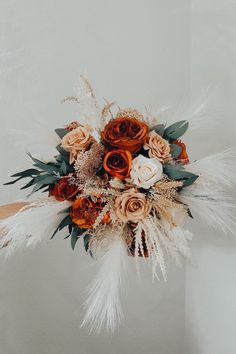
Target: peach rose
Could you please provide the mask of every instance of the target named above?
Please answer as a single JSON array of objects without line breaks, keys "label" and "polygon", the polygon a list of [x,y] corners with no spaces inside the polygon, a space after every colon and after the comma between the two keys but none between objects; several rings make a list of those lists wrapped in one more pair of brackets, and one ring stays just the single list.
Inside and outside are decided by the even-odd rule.
[{"label": "peach rose", "polygon": [[147,143],[144,145],[144,149],[149,151],[148,152],[149,156],[157,159],[162,162],[165,162],[170,160],[171,159],[171,155],[170,150],[171,150],[169,142],[163,138],[153,130],[149,134]]},{"label": "peach rose", "polygon": [[116,198],[114,207],[115,212],[117,216],[121,221],[126,222],[130,221],[133,222],[139,222],[137,221],[142,220],[146,217],[147,217],[151,210],[151,204],[146,198],[145,194],[139,192],[134,188],[132,188],[124,192],[119,196]]},{"label": "peach rose", "polygon": [[64,150],[70,153],[70,164],[72,164],[75,160],[79,151],[86,150],[89,146],[94,140],[87,128],[83,127],[84,126],[80,126],[67,133],[62,139],[62,146]]}]

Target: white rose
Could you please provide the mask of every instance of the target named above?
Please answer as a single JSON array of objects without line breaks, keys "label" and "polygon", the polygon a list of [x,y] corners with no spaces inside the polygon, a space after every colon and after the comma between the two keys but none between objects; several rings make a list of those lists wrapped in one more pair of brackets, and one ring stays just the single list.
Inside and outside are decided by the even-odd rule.
[{"label": "white rose", "polygon": [[149,158],[142,156],[144,155],[139,155],[133,160],[130,175],[131,179],[135,185],[136,185],[141,188],[148,189],[163,177],[163,168],[161,162],[154,158]]}]

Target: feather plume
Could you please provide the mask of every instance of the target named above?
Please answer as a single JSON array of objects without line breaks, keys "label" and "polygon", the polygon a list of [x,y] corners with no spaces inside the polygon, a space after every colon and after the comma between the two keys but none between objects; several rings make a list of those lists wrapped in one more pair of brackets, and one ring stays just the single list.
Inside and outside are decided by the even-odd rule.
[{"label": "feather plume", "polygon": [[85,125],[88,125],[95,130],[98,130],[100,126],[101,120],[101,111],[98,104],[94,90],[90,82],[82,75],[80,75],[80,78],[79,85],[76,89],[77,93],[80,112],[81,114],[80,118],[80,122]]},{"label": "feather plume", "polygon": [[38,121],[34,121],[29,124],[33,128],[23,130],[13,129],[9,129],[9,136],[12,140],[16,146],[18,150],[20,150],[24,153],[29,152],[37,158],[46,162],[54,160],[53,156],[54,157],[57,153],[56,146],[60,143],[60,139],[56,134],[53,129],[52,129],[44,123]]},{"label": "feather plume", "polygon": [[199,175],[201,179],[205,179],[206,183],[210,181],[215,182],[218,186],[223,188],[232,186],[236,184],[236,146],[233,146],[222,152],[212,154],[192,163],[187,166],[189,171]]},{"label": "feather plume", "polygon": [[161,243],[163,247],[172,260],[174,261],[176,265],[181,266],[183,262],[184,259],[190,261],[192,256],[191,251],[188,245],[188,241],[192,240],[193,234],[187,230],[182,228],[183,227],[172,227],[168,224],[166,222],[163,226],[165,230],[165,234],[164,235],[161,239]]},{"label": "feather plume", "polygon": [[214,187],[201,186],[198,180],[191,186],[186,188],[181,192],[180,197],[181,202],[189,205],[192,213],[197,215],[211,227],[217,230],[220,229],[224,234],[229,232],[235,235],[236,225],[236,206],[234,198],[226,195],[223,191],[218,189]]},{"label": "feather plume", "polygon": [[81,327],[88,326],[91,332],[100,333],[103,329],[109,333],[113,333],[116,328],[121,324],[123,317],[120,301],[120,285],[125,274],[127,255],[127,248],[122,238],[117,234],[114,239],[114,240],[106,254],[102,257],[100,270],[89,288],[89,295],[87,301],[85,302],[86,312]]},{"label": "feather plume", "polygon": [[145,247],[147,248],[148,258],[152,265],[152,271],[153,279],[159,279],[157,272],[157,267],[159,266],[164,280],[166,281],[167,277],[166,256],[168,255],[178,265],[182,264],[183,259],[191,260],[191,252],[187,242],[192,239],[192,235],[189,231],[179,227],[172,227],[166,220],[160,221],[154,216],[152,216],[140,221],[135,229],[135,250],[134,255],[138,261],[139,253],[144,257],[145,255]]},{"label": "feather plume", "polygon": [[180,194],[180,201],[190,206],[192,212],[197,214],[201,218],[210,226],[220,230],[225,233],[229,232],[235,235],[236,223],[236,204],[234,196],[228,195],[227,189],[235,184],[236,162],[236,150],[234,146],[224,151],[208,156],[188,165],[188,170],[199,175],[199,177],[194,184],[186,188],[184,188]]},{"label": "feather plume", "polygon": [[35,201],[22,208],[21,210],[14,215],[4,220],[0,221],[0,250],[5,253],[6,256],[10,255],[16,250],[24,246],[34,246],[45,237],[49,238],[53,231],[55,230],[62,218],[63,217],[59,213],[66,209],[71,204],[68,202],[59,202],[48,198]]}]

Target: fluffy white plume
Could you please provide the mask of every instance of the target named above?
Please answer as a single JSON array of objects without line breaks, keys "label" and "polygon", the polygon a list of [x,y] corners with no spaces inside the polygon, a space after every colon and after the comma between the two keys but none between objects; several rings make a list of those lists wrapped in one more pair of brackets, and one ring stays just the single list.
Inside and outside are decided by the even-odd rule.
[{"label": "fluffy white plume", "polygon": [[42,160],[47,162],[53,160],[53,158],[57,153],[56,146],[60,143],[60,139],[54,131],[54,130],[49,127],[44,123],[36,121],[33,121],[30,123],[31,127],[30,129],[21,130],[13,129],[9,130],[10,137],[16,146],[22,153],[29,152],[35,157]]},{"label": "fluffy white plume", "polygon": [[11,254],[16,250],[24,246],[34,246],[45,237],[49,238],[60,222],[62,218],[61,212],[69,206],[69,202],[59,202],[48,198],[32,202],[23,208],[14,215],[4,220],[0,221],[0,250],[7,256]]},{"label": "fluffy white plume", "polygon": [[206,94],[193,102],[191,102],[190,109],[186,110],[183,114],[181,118],[181,119],[186,120],[190,123],[189,124],[188,132],[191,132],[197,130],[208,130],[214,128],[217,124],[217,120],[215,119],[216,115],[215,113],[209,111],[209,106],[208,108],[210,96],[210,89]]},{"label": "fluffy white plume", "polygon": [[166,251],[170,257],[175,263],[176,265],[181,266],[183,262],[184,258],[186,260],[191,260],[192,256],[191,251],[188,245],[188,241],[192,240],[193,234],[187,230],[182,228],[183,227],[170,227],[170,225],[166,223],[165,228],[165,236],[161,238],[161,242]]},{"label": "fluffy white plume", "polygon": [[[167,254],[177,265],[181,265],[183,259],[191,259],[191,252],[188,246],[188,241],[192,239],[192,234],[188,231],[180,227],[172,227],[166,222],[161,222],[155,217],[149,217],[138,224],[135,230],[135,256],[137,260],[140,253],[143,257],[144,255],[146,246],[148,254],[148,259],[152,264],[152,269],[153,279],[155,278],[159,279],[157,272],[157,268],[159,265],[164,280],[167,280],[166,259]],[[145,238],[141,237],[145,235]]]},{"label": "fluffy white plume", "polygon": [[80,117],[80,122],[86,125],[88,125],[95,129],[95,130],[100,128],[101,118],[101,113],[95,94],[94,90],[92,86],[88,80],[82,75],[81,74],[79,85],[76,89],[76,94],[78,97],[79,109],[81,114]]},{"label": "fluffy white plume", "polygon": [[205,179],[205,183],[210,181],[215,182],[218,186],[223,188],[232,186],[232,185],[236,184],[236,146],[233,146],[222,152],[212,154],[190,164],[189,164],[187,168],[189,171],[201,176],[200,179]]},{"label": "fluffy white plume", "polygon": [[193,185],[183,189],[180,195],[180,200],[189,206],[191,211],[196,214],[210,225],[210,226],[220,230],[225,233],[230,232],[235,235],[236,225],[236,205],[235,198],[227,193],[227,189],[236,184],[235,176],[236,172],[236,148],[232,147],[220,153],[213,154],[188,165],[188,170],[199,175],[199,177]]},{"label": "fluffy white plume", "polygon": [[91,332],[93,331],[97,333],[101,332],[103,329],[109,333],[113,333],[116,328],[120,325],[123,318],[123,314],[120,301],[120,286],[124,276],[125,276],[126,272],[127,249],[123,240],[120,235],[116,235],[112,244],[106,254],[102,257],[100,270],[89,288],[89,295],[87,300],[85,303],[86,311],[84,319],[81,326],[88,326]]},{"label": "fluffy white plume", "polygon": [[225,195],[225,193],[214,185],[209,186],[202,184],[200,178],[191,186],[183,189],[180,195],[180,201],[188,205],[193,215],[197,215],[203,220],[210,226],[225,233],[229,232],[235,235],[236,225],[236,208],[235,199]]}]

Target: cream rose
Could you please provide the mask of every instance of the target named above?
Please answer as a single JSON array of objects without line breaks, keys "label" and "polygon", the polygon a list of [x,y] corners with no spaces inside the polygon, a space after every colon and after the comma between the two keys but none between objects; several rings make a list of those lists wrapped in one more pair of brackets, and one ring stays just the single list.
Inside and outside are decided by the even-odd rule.
[{"label": "cream rose", "polygon": [[167,161],[171,159],[170,146],[169,142],[163,138],[153,130],[149,134],[147,143],[144,145],[144,149],[149,151],[148,152],[149,156],[157,159],[163,162]]},{"label": "cream rose", "polygon": [[62,139],[62,146],[64,150],[69,152],[70,154],[70,165],[74,162],[79,151],[85,150],[92,143],[93,139],[93,138],[87,128],[83,127],[84,126],[80,126],[67,133]]},{"label": "cream rose", "polygon": [[117,216],[121,221],[126,222],[130,221],[135,222],[139,221],[147,217],[151,210],[151,204],[146,198],[145,194],[139,192],[134,188],[132,188],[124,192],[119,196],[116,198],[114,208],[115,208],[115,212]]},{"label": "cream rose", "polygon": [[139,155],[132,161],[132,165],[130,173],[130,177],[133,183],[139,187],[141,188],[148,189],[163,177],[163,168],[161,162],[157,160],[157,159],[144,157],[143,155]]}]

